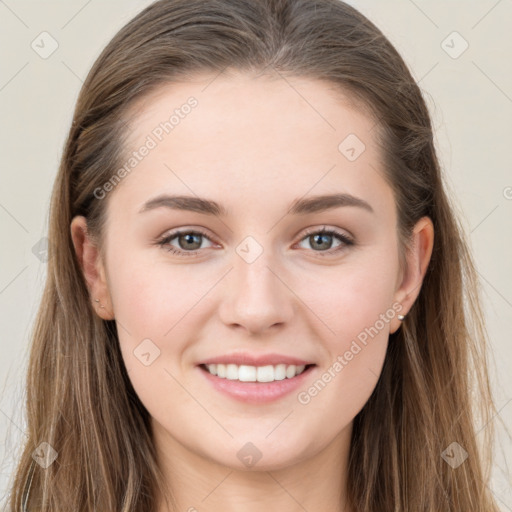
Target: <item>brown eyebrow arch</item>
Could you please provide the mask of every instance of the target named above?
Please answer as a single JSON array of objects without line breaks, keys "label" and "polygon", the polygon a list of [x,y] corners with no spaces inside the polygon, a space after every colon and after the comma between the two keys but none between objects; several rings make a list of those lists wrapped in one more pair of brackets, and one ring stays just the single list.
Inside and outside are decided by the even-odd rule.
[{"label": "brown eyebrow arch", "polygon": [[[224,217],[228,215],[227,209],[218,203],[212,200],[197,197],[180,195],[170,195],[162,194],[146,202],[138,213],[141,213],[162,207],[179,210],[191,211],[204,214]],[[362,208],[372,213],[375,213],[370,204],[362,199],[346,193],[337,193],[339,194],[321,195],[305,198],[300,198],[293,201],[288,212],[293,215],[302,215],[324,211],[335,208],[349,206]]]}]

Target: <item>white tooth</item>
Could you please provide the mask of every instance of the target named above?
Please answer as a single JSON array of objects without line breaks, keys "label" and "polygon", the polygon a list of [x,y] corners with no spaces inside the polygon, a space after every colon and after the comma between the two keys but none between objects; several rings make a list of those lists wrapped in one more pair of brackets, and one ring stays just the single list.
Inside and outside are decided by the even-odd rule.
[{"label": "white tooth", "polygon": [[286,365],[284,364],[279,364],[275,366],[274,371],[274,379],[277,380],[281,380],[285,379],[286,375]]},{"label": "white tooth", "polygon": [[293,365],[279,364],[274,366],[269,365],[258,367],[246,365],[239,366],[235,364],[210,364],[205,366],[212,375],[216,375],[220,378],[225,378],[231,380],[238,380],[242,382],[269,382],[282,380],[286,378],[292,378],[302,373],[305,369],[306,365]]},{"label": "white tooth", "polygon": [[257,381],[260,382],[270,382],[274,380],[274,368],[271,364],[267,366],[262,366],[257,368]]},{"label": "white tooth", "polygon": [[292,378],[295,376],[296,370],[296,366],[294,365],[288,365],[286,369],[286,377],[288,378]]},{"label": "white tooth", "polygon": [[238,380],[238,366],[234,364],[227,364],[226,369],[226,378],[230,380]]},{"label": "white tooth", "polygon": [[222,364],[217,364],[217,373],[218,377],[222,378],[226,378],[226,365]]},{"label": "white tooth", "polygon": [[238,378],[240,381],[249,382],[255,382],[257,377],[257,371],[256,367],[252,366],[242,365],[239,368],[238,374]]}]

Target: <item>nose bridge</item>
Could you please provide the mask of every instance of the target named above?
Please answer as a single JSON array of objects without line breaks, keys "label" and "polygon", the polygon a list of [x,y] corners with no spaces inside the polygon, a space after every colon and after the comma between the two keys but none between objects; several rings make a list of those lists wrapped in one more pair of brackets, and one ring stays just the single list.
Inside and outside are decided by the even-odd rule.
[{"label": "nose bridge", "polygon": [[248,236],[236,247],[233,262],[233,268],[228,277],[229,282],[228,291],[223,301],[221,309],[222,320],[227,324],[237,324],[252,332],[261,331],[276,324],[280,324],[288,321],[292,314],[292,294],[278,276],[280,265],[270,247],[263,247],[253,236]]}]

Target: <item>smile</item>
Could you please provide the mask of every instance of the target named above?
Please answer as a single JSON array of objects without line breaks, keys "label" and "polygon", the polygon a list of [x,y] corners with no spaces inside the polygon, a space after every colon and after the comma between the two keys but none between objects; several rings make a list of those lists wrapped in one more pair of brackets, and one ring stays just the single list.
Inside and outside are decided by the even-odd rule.
[{"label": "smile", "polygon": [[238,401],[254,404],[266,404],[285,398],[301,387],[305,386],[307,381],[312,377],[312,373],[318,371],[317,364],[297,365],[290,365],[284,364],[257,366],[214,363],[216,364],[201,364],[196,367],[207,382],[215,391]]},{"label": "smile", "polygon": [[210,374],[224,379],[233,380],[237,380],[243,382],[257,382],[264,383],[293,378],[305,371],[306,365],[291,365],[283,364],[259,366],[228,364],[210,364],[203,366]]}]

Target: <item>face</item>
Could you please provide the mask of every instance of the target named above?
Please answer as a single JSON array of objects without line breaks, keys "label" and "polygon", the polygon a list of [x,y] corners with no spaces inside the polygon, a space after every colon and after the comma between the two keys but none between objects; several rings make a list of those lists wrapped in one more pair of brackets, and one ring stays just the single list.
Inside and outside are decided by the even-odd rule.
[{"label": "face", "polygon": [[[407,293],[418,283],[405,280],[399,269],[396,208],[392,191],[383,178],[380,154],[373,138],[374,120],[351,105],[348,98],[316,80],[256,78],[242,74],[167,85],[140,103],[133,119],[125,170],[119,185],[107,185],[96,195],[108,202],[105,255],[95,290],[116,318],[122,355],[134,389],[152,417],[153,430],[161,445],[174,446],[204,459],[234,468],[248,467],[248,457],[258,458],[258,469],[279,469],[314,456],[348,433],[355,415],[364,407],[377,382],[385,357],[389,334],[399,328],[398,313],[404,314],[414,298]],[[164,196],[184,196],[191,199],[172,200]],[[313,202],[324,194],[337,197]]]}]

